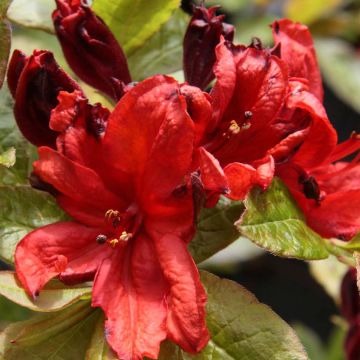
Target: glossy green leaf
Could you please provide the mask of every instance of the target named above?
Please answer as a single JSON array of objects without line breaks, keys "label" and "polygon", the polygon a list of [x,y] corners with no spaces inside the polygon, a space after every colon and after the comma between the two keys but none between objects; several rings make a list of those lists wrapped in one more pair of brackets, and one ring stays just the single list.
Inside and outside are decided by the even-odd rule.
[{"label": "glossy green leaf", "polygon": [[236,283],[228,280],[223,280],[207,272],[201,272],[201,280],[208,293],[207,314],[207,322],[211,335],[211,340],[203,351],[197,355],[186,354],[176,346],[167,342],[162,346],[160,360],[248,360],[304,360],[308,358],[299,340],[291,327],[287,324],[267,306],[259,302],[254,295]]},{"label": "glossy green leaf", "polygon": [[13,263],[13,257],[16,245],[25,235],[35,228],[51,223],[65,219],[65,215],[59,208],[53,198],[45,192],[41,192],[33,189],[29,186],[0,186],[0,257],[7,262]]},{"label": "glossy green leaf", "polygon": [[18,283],[14,272],[7,271],[2,271],[0,274],[0,295],[4,296],[14,302],[33,311],[46,312],[58,311],[72,304],[82,298],[91,296],[91,287],[69,287],[57,281],[50,282],[40,293],[39,296],[34,299],[30,298],[22,287]]},{"label": "glossy green leaf", "polygon": [[43,30],[49,32],[54,32],[53,25],[51,17],[52,12],[55,8],[55,0],[12,0],[12,2],[8,9],[7,16],[10,21],[16,24],[27,27],[37,29]]},{"label": "glossy green leaf", "polygon": [[134,80],[138,81],[158,73],[165,74],[169,74],[183,68],[182,67],[183,45],[183,39],[190,17],[179,9],[174,11],[174,13],[170,20],[164,24],[158,32],[157,32],[140,47],[133,51],[128,57],[129,67]]},{"label": "glossy green leaf", "polygon": [[26,141],[18,129],[13,114],[13,100],[6,85],[0,90],[0,154],[13,146],[16,150],[16,164],[10,168],[6,168],[0,165],[0,185],[28,184],[28,176],[31,170],[31,164],[36,152],[35,147]]},{"label": "glossy green leaf", "polygon": [[172,13],[180,4],[180,0],[115,0],[111,1],[105,0],[95,0],[93,3],[93,9],[107,24],[117,38],[127,55],[130,55],[135,49],[140,47],[158,31],[162,25],[168,21]]},{"label": "glossy green leaf", "polygon": [[286,187],[280,180],[275,178],[272,184],[267,191],[263,192],[258,188],[252,190],[245,202],[246,209],[243,216],[236,224],[238,229],[242,235],[248,238],[258,245],[279,256],[290,257],[312,260],[327,258],[328,254],[326,240],[310,229],[306,224],[302,213],[295,203]]},{"label": "glossy green leaf", "polygon": [[239,233],[234,224],[240,217],[244,209],[243,203],[232,201],[222,196],[216,207],[202,210],[200,216],[197,227],[197,231],[195,237],[190,243],[188,248],[197,264],[205,260],[226,247],[238,238],[239,238]]},{"label": "glossy green leaf", "polygon": [[8,168],[11,167],[15,164],[16,160],[16,152],[15,148],[11,147],[1,154],[0,155],[0,165],[4,166]]},{"label": "glossy green leaf", "polygon": [[336,95],[349,105],[355,110],[360,113],[360,103],[358,94],[360,93],[360,58],[356,50],[343,40],[331,38],[323,38],[321,39],[316,39],[315,43],[320,66],[326,83],[329,85]]},{"label": "glossy green leaf", "polygon": [[84,359],[87,348],[95,325],[99,315],[99,311],[92,309],[88,301],[80,301],[74,305],[56,313],[48,314],[40,314],[26,321],[12,324],[6,327],[4,331],[0,334],[0,357],[9,360],[75,360]]}]

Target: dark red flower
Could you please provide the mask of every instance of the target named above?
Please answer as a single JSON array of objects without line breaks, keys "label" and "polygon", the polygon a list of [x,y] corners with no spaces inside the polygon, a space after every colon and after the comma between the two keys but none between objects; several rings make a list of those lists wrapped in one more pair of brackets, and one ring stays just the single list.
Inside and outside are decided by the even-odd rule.
[{"label": "dark red flower", "polygon": [[[50,125],[58,131],[63,130],[57,141],[57,151],[46,147],[39,147],[39,160],[34,163],[35,175],[58,191],[57,202],[74,220],[45,226],[30,233],[18,244],[15,255],[17,275],[29,294],[35,296],[50,279],[57,276],[66,283],[74,283],[94,278],[92,305],[101,307],[106,314],[105,335],[111,347],[122,360],[140,359],[144,357],[157,358],[160,344],[167,337],[192,354],[200,351],[210,338],[205,323],[205,310],[206,294],[200,282],[197,268],[187,250],[187,245],[194,233],[193,195],[190,176],[194,142],[194,125],[187,112],[186,103],[175,80],[161,75],[142,82],[125,94],[107,120],[107,112],[101,108],[90,108],[80,93],[59,93],[59,104],[52,114]],[[88,111],[100,114],[96,121],[86,119]]]},{"label": "dark red flower", "polygon": [[49,123],[51,111],[57,104],[57,97],[60,91],[65,91],[72,92],[75,90],[82,92],[77,83],[68,76],[59,66],[56,62],[51,52],[35,50],[33,54],[28,57],[19,50],[15,50],[12,56],[9,66],[7,75],[9,88],[15,100],[14,110],[15,118],[19,128],[25,137],[32,143],[38,146],[44,145],[52,147],[55,147],[55,141],[58,134],[49,128]]},{"label": "dark red flower", "polygon": [[315,95],[321,102],[323,98],[323,92],[321,76],[316,56],[314,45],[310,31],[305,25],[286,19],[282,19],[274,22],[272,25],[275,48],[279,48],[281,59],[287,64],[289,71],[289,76],[292,77],[302,78],[309,81],[309,91]]},{"label": "dark red flower", "polygon": [[358,360],[360,357],[360,296],[358,287],[357,282],[356,269],[350,269],[344,277],[341,288],[341,301],[342,299],[341,307],[342,313],[349,323],[349,329],[346,336],[345,341],[345,352],[347,360]]},{"label": "dark red flower", "polygon": [[216,60],[215,49],[220,40],[221,35],[227,40],[232,41],[234,36],[234,27],[224,22],[224,15],[216,16],[217,5],[208,9],[202,5],[194,8],[193,14],[186,32],[184,39],[184,46],[183,63],[185,79],[189,84],[204,89],[214,78],[213,67]]},{"label": "dark red flower", "polygon": [[105,93],[113,99],[118,100],[123,94],[123,86],[132,81],[131,80],[126,58],[120,46],[111,31],[101,19],[97,17],[90,7],[86,5],[86,1],[76,0],[56,0],[57,8],[53,14],[53,18],[55,29],[67,61],[73,70],[81,79],[97,89]]}]

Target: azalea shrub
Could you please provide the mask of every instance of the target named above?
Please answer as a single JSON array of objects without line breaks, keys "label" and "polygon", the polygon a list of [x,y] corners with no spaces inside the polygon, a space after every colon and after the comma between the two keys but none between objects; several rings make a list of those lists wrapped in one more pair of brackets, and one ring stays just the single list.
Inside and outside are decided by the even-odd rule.
[{"label": "azalea shrub", "polygon": [[[271,26],[273,45],[267,48],[255,34],[250,44],[237,44],[234,40],[235,28],[217,13],[218,7],[193,6],[188,16],[179,7],[179,1],[105,1],[55,0],[52,5],[51,25],[71,72],[59,65],[51,49],[35,49],[30,54],[19,48],[9,53],[11,26],[6,17],[6,3],[1,9],[3,46],[1,72],[7,78],[2,90],[0,194],[1,213],[0,256],[9,266],[9,270],[0,272],[0,294],[16,304],[37,313],[26,320],[7,324],[0,335],[0,354],[5,359],[191,359],[309,359],[306,351],[293,329],[269,308],[238,284],[198,269],[197,265],[238,239],[247,238],[258,246],[278,256],[306,260],[320,260],[332,256],[349,268],[342,285],[342,313],[350,325],[344,345],[347,360],[360,359],[359,293],[356,283],[356,268],[360,263],[360,135],[353,132],[346,141],[340,143],[324,109],[322,81],[311,33],[306,26],[288,19],[275,19]],[[182,57],[183,76],[171,75],[179,63]],[[161,56],[165,59],[157,69],[152,66]]]}]

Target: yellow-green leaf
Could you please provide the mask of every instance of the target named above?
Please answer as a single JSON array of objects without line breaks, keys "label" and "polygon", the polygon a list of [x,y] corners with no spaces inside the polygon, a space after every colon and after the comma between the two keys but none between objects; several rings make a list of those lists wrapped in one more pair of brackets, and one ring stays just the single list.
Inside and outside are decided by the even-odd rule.
[{"label": "yellow-green leaf", "polygon": [[8,168],[13,166],[15,164],[16,158],[16,151],[14,147],[11,147],[1,154],[0,155],[0,165],[2,165]]},{"label": "yellow-green leaf", "polygon": [[306,225],[304,217],[302,213],[291,196],[287,188],[280,180],[275,178],[271,186],[264,192],[257,188],[251,191],[245,202],[245,211],[243,217],[235,224],[242,235],[247,237],[256,244],[266,249],[275,254],[280,256],[311,260],[327,258],[329,254],[327,248],[326,240],[316,233]]},{"label": "yellow-green leaf", "polygon": [[144,45],[147,40],[160,29],[161,26],[168,21],[172,13],[180,4],[180,0],[115,0],[111,1],[105,0],[94,0],[93,7],[94,11],[101,17],[110,28],[123,48],[127,55],[130,55],[135,49]]},{"label": "yellow-green leaf", "polygon": [[66,286],[57,281],[51,282],[42,290],[37,298],[33,299],[29,297],[25,291],[19,284],[14,273],[9,271],[2,271],[0,274],[0,295],[4,296],[8,299],[22,306],[34,311],[43,312],[47,312],[58,311],[70,305],[79,300],[83,297],[91,295],[91,287],[72,287]]}]

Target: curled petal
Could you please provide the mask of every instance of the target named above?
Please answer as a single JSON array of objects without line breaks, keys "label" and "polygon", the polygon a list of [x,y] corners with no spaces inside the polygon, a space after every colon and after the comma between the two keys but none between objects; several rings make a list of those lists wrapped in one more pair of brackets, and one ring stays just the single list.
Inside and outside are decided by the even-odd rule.
[{"label": "curled petal", "polygon": [[270,185],[274,174],[275,165],[272,157],[269,156],[254,163],[253,166],[247,164],[233,163],[225,167],[224,171],[228,181],[230,190],[228,197],[234,200],[243,200],[254,185],[255,186],[260,186],[264,190]]},{"label": "curled petal", "polygon": [[198,149],[199,165],[201,175],[201,179],[205,190],[217,192],[223,194],[228,192],[228,186],[226,177],[223,170],[220,165],[217,159],[202,147]]},{"label": "curled petal", "polygon": [[317,60],[313,41],[308,27],[299,23],[293,22],[287,19],[280,19],[282,20],[275,21],[272,26],[275,45],[281,44],[281,58],[285,61],[289,68],[289,76],[294,77],[309,79],[310,92],[314,94],[321,102],[323,99],[323,91],[320,71]]},{"label": "curled petal", "polygon": [[18,84],[19,78],[28,60],[27,56],[21,51],[16,49],[13,53],[8,65],[7,76],[7,80],[9,89],[13,97],[14,99],[16,95],[16,91]]},{"label": "curled petal", "polygon": [[100,245],[96,244],[96,237],[99,233],[99,229],[87,227],[74,222],[62,222],[48,225],[33,231],[23,238],[17,246],[15,254],[15,263],[17,275],[19,279],[27,291],[31,296],[35,297],[45,284],[51,279],[59,275],[70,283],[87,281],[93,277],[98,267],[104,258],[108,256],[108,252]]},{"label": "curled petal", "polygon": [[336,146],[337,140],[337,135],[335,130],[328,119],[324,107],[316,97],[310,93],[302,89],[302,86],[296,82],[292,82],[290,95],[288,97],[286,105],[288,108],[294,110],[299,109],[305,112],[310,118],[310,122],[311,126],[307,137],[293,158],[293,162],[305,168],[309,168],[321,165],[324,161],[328,160],[330,154],[332,153]]}]

